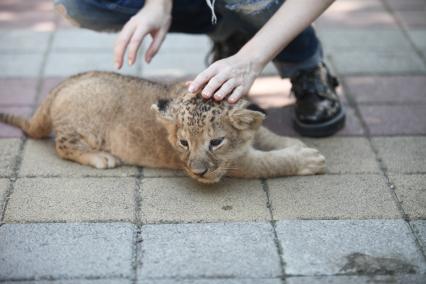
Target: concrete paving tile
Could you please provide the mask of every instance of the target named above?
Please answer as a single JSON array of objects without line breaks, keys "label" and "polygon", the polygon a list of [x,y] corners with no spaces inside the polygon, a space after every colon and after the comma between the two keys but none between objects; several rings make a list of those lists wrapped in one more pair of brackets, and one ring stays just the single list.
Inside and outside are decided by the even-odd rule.
[{"label": "concrete paving tile", "polygon": [[0,105],[8,106],[12,105],[16,106],[29,105],[34,104],[37,91],[37,79],[19,78],[0,78]]},{"label": "concrete paving tile", "polygon": [[9,177],[13,175],[19,153],[20,146],[21,144],[21,140],[19,139],[0,139],[0,176],[3,177]]},{"label": "concrete paving tile", "polygon": [[189,178],[164,178],[158,179],[142,179],[142,218],[146,223],[169,222],[195,222],[234,221],[246,221],[269,220],[269,212],[266,206],[267,200],[261,184],[259,180],[224,179],[219,184],[213,185],[203,185]]},{"label": "concrete paving tile", "polygon": [[409,31],[408,29],[408,33],[410,37],[410,38],[416,46],[420,49],[425,49],[426,47],[426,29],[414,30],[410,29]]},{"label": "concrete paving tile", "polygon": [[383,283],[392,284],[403,284],[407,283],[414,284],[423,284],[426,279],[426,274],[400,274],[398,275],[380,275],[358,276],[332,276],[292,277],[286,279],[286,283],[291,284],[375,284]]},{"label": "concrete paving tile", "polygon": [[394,202],[383,177],[376,175],[326,175],[324,176],[315,176],[283,178],[268,180],[270,198],[272,205],[273,218],[276,220],[285,219],[363,219],[386,218],[402,218]]},{"label": "concrete paving tile", "polygon": [[44,52],[47,48],[49,39],[51,32],[40,32],[28,30],[0,30],[0,51],[5,52],[14,52],[12,53],[21,52]]},{"label": "concrete paving tile", "polygon": [[56,153],[53,141],[49,140],[28,140],[24,149],[22,163],[19,175],[22,176],[51,176],[72,177],[95,176],[134,176],[138,174],[138,169],[135,167],[123,166],[112,169],[108,169],[104,170],[100,169],[96,169],[88,166],[81,165],[77,163],[61,159]]},{"label": "concrete paving tile", "polygon": [[382,74],[390,75],[394,74],[415,73],[425,74],[426,70],[425,66],[420,57],[414,52],[409,52],[397,51],[387,52],[365,51],[350,50],[344,51],[330,53],[330,55],[333,59],[339,73],[345,75],[352,75],[359,74],[363,75],[368,74]]},{"label": "concrete paving tile", "polygon": [[390,175],[390,181],[396,186],[395,191],[399,199],[404,210],[408,215],[410,219],[426,219],[426,175]]},{"label": "concrete paving tile", "polygon": [[60,83],[66,79],[65,77],[48,77],[44,78],[42,83],[41,90],[40,94],[38,98],[37,105],[40,105],[42,101],[46,98],[50,91]]},{"label": "concrete paving tile", "polygon": [[0,56],[0,77],[37,77],[40,71],[42,63],[43,55],[42,53],[34,53],[12,54],[8,54],[2,53]]},{"label": "concrete paving tile", "polygon": [[132,272],[132,245],[134,233],[134,226],[129,224],[110,223],[106,224],[84,224],[62,223],[52,223],[50,224],[6,224],[0,227],[0,280],[36,278],[45,278],[110,277],[130,277]]},{"label": "concrete paving tile", "polygon": [[366,51],[389,52],[396,50],[401,51],[410,51],[413,49],[401,30],[397,29],[393,30],[371,29],[365,29],[347,30],[343,29],[341,30],[325,30],[320,32],[319,35],[325,49],[329,52],[335,52],[355,49],[358,51]]},{"label": "concrete paving tile", "polygon": [[363,138],[352,138],[346,137],[342,138],[338,137],[333,138],[313,139],[302,139],[307,145],[318,149],[326,158],[327,172],[332,173],[380,173],[380,170],[374,154],[367,139]]},{"label": "concrete paving tile", "polygon": [[103,50],[106,52],[112,52],[114,49],[114,45],[117,38],[118,34],[114,33],[97,32],[85,29],[59,29],[55,34],[52,44],[52,50],[56,51],[60,51],[69,50],[74,51],[81,50],[79,51],[88,50]]},{"label": "concrete paving tile", "polygon": [[[287,136],[301,136],[293,129],[292,122],[294,115],[294,107],[292,106],[282,108],[271,108],[266,110],[267,114],[266,118],[264,122],[264,126],[276,133],[280,135]],[[361,124],[359,120],[356,116],[354,110],[351,108],[346,107],[346,123],[344,128],[335,134],[335,136],[359,136],[364,135],[364,131]]]},{"label": "concrete paving tile", "polygon": [[280,284],[282,283],[281,279],[267,279],[263,278],[259,279],[230,279],[221,278],[217,279],[142,279],[137,283],[150,284],[260,284],[258,283],[267,284]]},{"label": "concrete paving tile", "polygon": [[340,29],[369,29],[373,28],[378,29],[391,29],[398,28],[397,22],[393,16],[382,8],[378,8],[364,9],[363,4],[372,1],[354,1],[353,6],[360,6],[353,9],[350,7],[340,7],[336,9],[332,7],[339,7],[335,4],[342,2],[343,3],[347,1],[336,1],[334,5],[327,11],[315,22],[315,26],[319,29],[336,29],[337,26]]},{"label": "concrete paving tile", "polygon": [[133,221],[135,212],[134,194],[136,186],[136,180],[131,178],[82,178],[72,179],[52,178],[48,179],[42,178],[21,178],[16,181],[5,215],[5,221],[9,223],[20,222],[70,222],[93,221]]},{"label": "concrete paving tile", "polygon": [[366,104],[374,102],[390,104],[425,103],[426,105],[426,97],[423,92],[426,88],[426,76],[350,76],[344,78],[350,94],[357,102]]},{"label": "concrete paving tile", "polygon": [[373,141],[379,152],[379,155],[382,159],[388,171],[392,173],[426,173],[426,163],[424,162],[426,159],[426,141],[425,137],[389,137],[387,138],[374,138]]},{"label": "concrete paving tile", "polygon": [[142,64],[142,77],[153,76],[157,76],[161,75],[166,76],[181,76],[194,75],[199,73],[205,69],[204,60],[207,52],[202,51],[194,52],[186,52],[183,51],[179,52],[175,52],[171,53],[167,52],[157,54],[150,64]]},{"label": "concrete paving tile", "polygon": [[360,220],[356,221],[350,220],[326,220],[316,221],[308,220],[302,221],[277,221],[277,235],[283,249],[283,256],[285,264],[286,273],[290,275],[309,275],[358,274],[399,274],[426,273],[426,263],[421,253],[417,248],[413,236],[404,220]]},{"label": "concrete paving tile", "polygon": [[[1,106],[0,104],[0,112],[4,113],[8,113],[22,116],[28,118],[31,116],[32,111],[32,107],[26,106],[12,107],[14,106]],[[0,138],[16,138],[23,137],[24,135],[22,131],[16,127],[0,123]]]},{"label": "concrete paving tile", "polygon": [[360,106],[360,112],[372,135],[413,135],[426,134],[426,104],[419,104],[415,105],[383,105],[377,106],[370,105]]},{"label": "concrete paving tile", "polygon": [[121,279],[85,279],[63,280],[53,280],[25,281],[14,281],[11,283],[22,284],[129,284],[133,283],[132,280],[126,279]]},{"label": "concrete paving tile", "polygon": [[146,177],[182,177],[187,175],[181,170],[171,170],[165,169],[147,168],[143,168],[143,176]]},{"label": "concrete paving tile", "polygon": [[414,221],[411,221],[410,223],[414,228],[414,230],[418,239],[419,239],[424,250],[426,250],[426,220],[418,220]]},{"label": "concrete paving tile", "polygon": [[6,195],[9,188],[9,181],[8,179],[0,178],[0,219],[2,218],[3,206],[6,199]]},{"label": "concrete paving tile", "polygon": [[[101,52],[97,51],[87,52],[72,52],[52,51],[48,57],[45,72],[45,76],[67,76],[82,72],[96,70],[101,71],[116,71],[114,64],[112,51],[108,52]],[[126,65],[121,69],[120,73],[124,74],[137,75],[139,71],[138,65],[141,63],[139,61],[132,67]]]},{"label": "concrete paving tile", "polygon": [[420,11],[422,10],[418,10],[416,11],[395,11],[395,16],[398,20],[402,22],[403,25],[407,28],[426,28],[426,10]]},{"label": "concrete paving tile", "polygon": [[392,10],[406,10],[411,11],[426,10],[426,2],[423,1],[425,0],[403,0],[405,1],[397,0],[385,0],[388,4]]},{"label": "concrete paving tile", "polygon": [[182,224],[160,225],[147,225],[142,228],[142,247],[141,260],[142,266],[138,268],[139,278],[164,278],[181,277],[202,278],[206,277],[211,278],[219,277],[224,278],[230,277],[249,278],[272,278],[280,276],[279,257],[273,239],[273,233],[271,225],[267,223],[212,223],[208,224]]},{"label": "concrete paving tile", "polygon": [[166,38],[161,47],[160,53],[156,56],[166,53],[179,51],[192,52],[202,52],[206,53],[210,50],[211,46],[208,36],[204,35],[194,35],[178,33],[169,33]]}]

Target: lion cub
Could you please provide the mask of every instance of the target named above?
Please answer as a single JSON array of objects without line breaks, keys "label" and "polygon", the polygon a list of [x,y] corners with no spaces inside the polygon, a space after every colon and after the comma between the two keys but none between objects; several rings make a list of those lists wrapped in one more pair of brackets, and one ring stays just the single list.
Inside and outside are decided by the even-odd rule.
[{"label": "lion cub", "polygon": [[29,136],[33,138],[48,137],[52,130],[56,133],[56,150],[60,157],[100,169],[113,168],[121,164],[160,168],[183,169],[193,178],[204,183],[216,183],[224,176],[247,178],[264,178],[293,175],[307,175],[324,173],[325,159],[317,150],[307,147],[301,142],[295,139],[281,137],[272,133],[261,125],[265,115],[257,108],[242,99],[236,105],[204,99],[199,95],[188,93],[184,87],[178,85],[169,87],[138,78],[109,72],[89,72],[76,75],[62,82],[52,90],[30,120],[7,114],[0,114],[0,121],[20,127]]}]

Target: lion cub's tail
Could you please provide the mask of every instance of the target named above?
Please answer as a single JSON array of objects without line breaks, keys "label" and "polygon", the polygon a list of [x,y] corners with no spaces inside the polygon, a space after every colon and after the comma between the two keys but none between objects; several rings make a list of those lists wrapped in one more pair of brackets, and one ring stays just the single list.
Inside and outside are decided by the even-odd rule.
[{"label": "lion cub's tail", "polygon": [[0,122],[7,124],[12,125],[19,128],[23,130],[25,134],[32,138],[40,138],[47,137],[51,133],[52,127],[52,123],[50,115],[50,108],[55,96],[56,96],[56,92],[51,92],[48,96],[38,108],[30,120],[23,117],[11,114],[4,113],[0,113]]}]

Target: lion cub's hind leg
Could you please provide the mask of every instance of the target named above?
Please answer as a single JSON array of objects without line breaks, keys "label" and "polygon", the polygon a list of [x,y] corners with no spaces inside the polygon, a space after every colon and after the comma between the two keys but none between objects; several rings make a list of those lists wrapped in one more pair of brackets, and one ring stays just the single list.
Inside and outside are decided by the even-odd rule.
[{"label": "lion cub's hind leg", "polygon": [[103,169],[114,168],[120,165],[122,163],[118,158],[107,152],[101,151],[92,147],[85,141],[81,135],[77,134],[70,135],[58,134],[55,141],[56,143],[56,150],[58,154],[61,158],[69,160],[74,161],[83,165],[88,165],[99,169]]}]

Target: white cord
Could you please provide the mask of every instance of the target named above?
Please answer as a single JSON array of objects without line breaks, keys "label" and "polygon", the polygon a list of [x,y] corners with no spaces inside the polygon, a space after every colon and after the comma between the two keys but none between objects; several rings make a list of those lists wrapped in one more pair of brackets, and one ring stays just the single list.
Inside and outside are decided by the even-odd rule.
[{"label": "white cord", "polygon": [[217,19],[214,8],[215,2],[217,0],[206,0],[207,5],[208,5],[211,10],[212,14],[212,16],[211,20],[212,24],[216,24],[217,23]]}]

